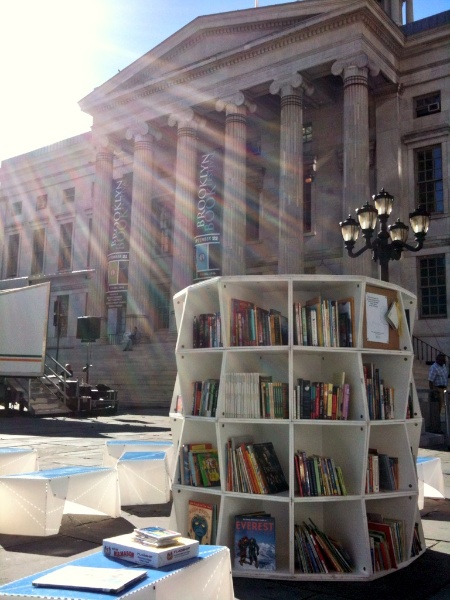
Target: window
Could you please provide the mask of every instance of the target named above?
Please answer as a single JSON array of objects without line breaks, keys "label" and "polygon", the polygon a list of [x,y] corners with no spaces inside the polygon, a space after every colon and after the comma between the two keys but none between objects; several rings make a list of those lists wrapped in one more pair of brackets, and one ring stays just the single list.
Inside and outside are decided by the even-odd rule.
[{"label": "window", "polygon": [[312,140],[312,123],[307,123],[303,125],[303,143],[311,142]]},{"label": "window", "polygon": [[60,239],[59,246],[58,269],[59,271],[70,270],[71,266],[72,249],[72,245],[73,223],[67,223],[60,226]]},{"label": "window", "polygon": [[14,202],[12,205],[12,211],[13,215],[21,215],[22,213],[22,202],[20,201],[18,202]]},{"label": "window", "polygon": [[312,229],[312,185],[313,177],[305,177],[303,187],[303,233],[311,233]]},{"label": "window", "polygon": [[16,233],[9,236],[8,245],[8,254],[6,274],[7,278],[18,277],[18,262],[19,256],[20,234]]},{"label": "window", "polygon": [[46,208],[47,206],[48,197],[47,194],[43,194],[38,196],[36,202],[36,210],[40,210]]},{"label": "window", "polygon": [[87,259],[87,267],[89,268],[91,265],[91,254],[92,234],[92,218],[89,219],[88,228],[88,238]]},{"label": "window", "polygon": [[68,327],[69,298],[69,295],[57,295],[57,301],[59,304],[59,312],[58,321],[55,326],[57,330],[57,334],[61,337],[67,337]]},{"label": "window", "polygon": [[72,188],[68,188],[63,190],[63,194],[64,202],[71,203],[75,202],[75,189],[73,186]]},{"label": "window", "polygon": [[419,259],[419,276],[420,296],[421,302],[420,313],[422,318],[447,318],[447,312],[446,274],[445,255],[436,255]]},{"label": "window", "polygon": [[423,204],[429,212],[442,213],[444,208],[443,201],[442,157],[442,150],[440,145],[428,147],[416,150],[415,158],[416,158],[415,172],[416,180],[416,191],[418,203]]},{"label": "window", "polygon": [[166,329],[169,327],[170,299],[170,286],[167,284],[161,283],[152,287],[152,305],[154,306],[155,314],[155,330]]},{"label": "window", "polygon": [[440,112],[441,110],[440,92],[433,92],[433,93],[417,97],[413,99],[414,105],[414,113],[416,118],[422,117],[434,113]]},{"label": "window", "polygon": [[34,230],[33,235],[32,260],[31,271],[31,275],[41,274],[44,270],[44,260],[45,238],[45,228]]}]

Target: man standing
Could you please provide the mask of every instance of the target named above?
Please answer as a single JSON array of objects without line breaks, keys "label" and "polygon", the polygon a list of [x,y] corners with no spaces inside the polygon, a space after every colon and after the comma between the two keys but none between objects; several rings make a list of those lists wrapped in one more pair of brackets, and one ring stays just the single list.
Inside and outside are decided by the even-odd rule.
[{"label": "man standing", "polygon": [[444,394],[448,384],[449,373],[445,355],[442,353],[438,353],[435,359],[435,362],[431,365],[428,376],[430,389],[436,392],[439,395],[440,409],[441,414],[444,410]]}]

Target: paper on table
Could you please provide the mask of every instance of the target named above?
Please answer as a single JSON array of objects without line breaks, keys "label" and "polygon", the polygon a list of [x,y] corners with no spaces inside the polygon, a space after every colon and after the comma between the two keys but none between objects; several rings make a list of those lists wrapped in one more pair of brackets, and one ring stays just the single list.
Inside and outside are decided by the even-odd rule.
[{"label": "paper on table", "polygon": [[389,344],[389,326],[386,319],[386,315],[388,308],[386,295],[367,293],[366,296],[366,310],[367,332],[367,341],[372,342],[384,343]]}]

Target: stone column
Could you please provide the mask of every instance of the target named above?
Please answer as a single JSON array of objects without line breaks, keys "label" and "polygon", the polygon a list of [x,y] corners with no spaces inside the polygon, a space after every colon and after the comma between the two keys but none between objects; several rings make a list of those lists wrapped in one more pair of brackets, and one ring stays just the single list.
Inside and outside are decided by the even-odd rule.
[{"label": "stone column", "polygon": [[[342,76],[344,87],[343,125],[343,209],[342,216],[344,220],[350,214],[356,219],[355,210],[370,200],[369,165],[370,161],[369,150],[369,115],[368,80],[369,74],[377,75],[379,70],[370,63],[368,58],[364,53],[353,57],[335,62],[332,67],[332,74]],[[369,251],[356,259],[352,259],[344,253],[343,265],[345,274],[353,274],[374,275]]]},{"label": "stone column", "polygon": [[172,295],[192,284],[194,273],[194,230],[196,210],[197,145],[197,130],[199,121],[191,109],[180,114],[169,116],[169,126],[177,125],[177,153],[173,245],[172,288]]},{"label": "stone column", "polygon": [[171,291],[171,306],[169,328],[174,331],[176,327],[172,300],[174,295],[186,287],[192,284],[194,276],[194,230],[196,211],[197,142],[197,130],[200,122],[192,110],[189,109],[178,114],[174,114],[169,117],[169,126],[177,126],[177,149],[174,224],[173,235],[173,253]]},{"label": "stone column", "polygon": [[305,84],[301,75],[296,73],[290,77],[272,82],[269,92],[281,95],[280,137],[280,172],[279,195],[279,217],[278,274],[299,274],[304,272],[303,229],[303,95],[305,90],[310,95],[313,89]]},{"label": "stone column", "polygon": [[94,143],[96,148],[95,181],[93,205],[91,263],[96,272],[90,281],[87,305],[87,316],[101,317],[101,335],[104,336],[106,332],[106,305],[107,277],[110,212],[113,175],[113,149],[106,137],[96,137]]},{"label": "stone column", "polygon": [[391,17],[394,22],[401,27],[402,23],[402,10],[403,0],[391,0]]},{"label": "stone column", "polygon": [[134,139],[133,178],[131,216],[129,258],[127,307],[127,329],[132,330],[136,325],[144,338],[148,338],[152,334],[150,293],[151,275],[151,265],[153,256],[152,247],[152,218],[151,211],[153,171],[154,140],[162,138],[158,131],[151,131],[145,122],[141,126],[129,129],[126,134],[127,139]]},{"label": "stone column", "polygon": [[243,93],[239,92],[230,98],[218,100],[216,104],[216,111],[226,111],[225,136],[224,172],[223,222],[222,275],[243,275],[246,271],[245,258],[246,224],[246,138],[247,131],[246,122],[248,111],[254,112],[255,106],[247,101]]},{"label": "stone column", "polygon": [[406,24],[411,23],[414,21],[414,17],[413,0],[406,0]]}]

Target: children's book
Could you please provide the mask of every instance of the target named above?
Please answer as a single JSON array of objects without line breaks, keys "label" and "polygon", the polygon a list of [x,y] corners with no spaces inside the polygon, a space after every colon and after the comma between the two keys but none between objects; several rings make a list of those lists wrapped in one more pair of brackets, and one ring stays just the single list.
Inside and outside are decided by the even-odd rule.
[{"label": "children's book", "polygon": [[214,543],[213,535],[213,531],[215,527],[214,522],[216,517],[215,512],[215,506],[211,504],[200,502],[193,500],[189,500],[188,509],[188,513],[187,534],[188,538],[196,540],[202,545],[210,545]]},{"label": "children's book", "polygon": [[272,571],[276,570],[276,551],[275,518],[266,513],[258,514],[243,514],[235,516],[234,555],[234,569],[237,571],[247,571],[251,570],[264,571]]}]

